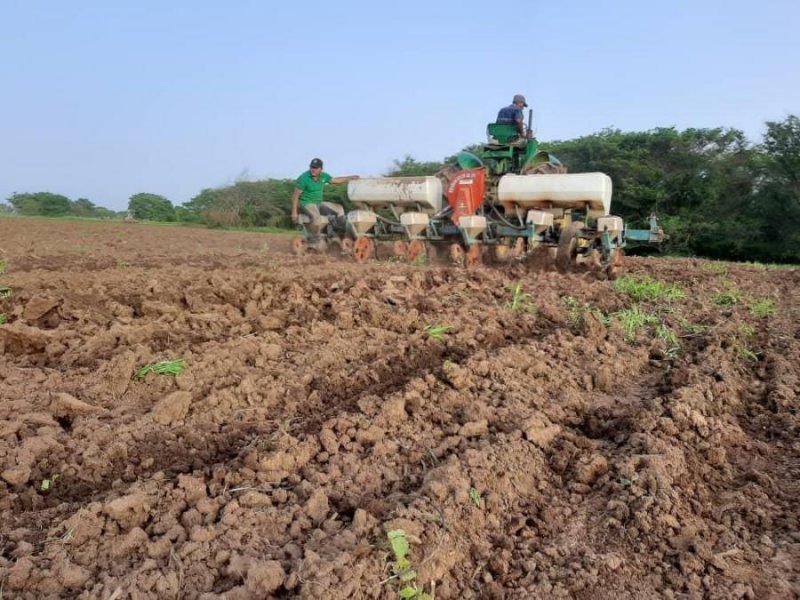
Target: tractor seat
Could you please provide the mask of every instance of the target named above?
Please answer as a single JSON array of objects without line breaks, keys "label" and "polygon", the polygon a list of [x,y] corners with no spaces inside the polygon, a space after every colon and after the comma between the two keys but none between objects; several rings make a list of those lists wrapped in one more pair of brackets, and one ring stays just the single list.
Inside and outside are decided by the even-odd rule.
[{"label": "tractor seat", "polygon": [[518,141],[520,137],[519,133],[515,124],[503,123],[489,123],[487,126],[487,135],[489,144],[493,144],[506,145]]}]

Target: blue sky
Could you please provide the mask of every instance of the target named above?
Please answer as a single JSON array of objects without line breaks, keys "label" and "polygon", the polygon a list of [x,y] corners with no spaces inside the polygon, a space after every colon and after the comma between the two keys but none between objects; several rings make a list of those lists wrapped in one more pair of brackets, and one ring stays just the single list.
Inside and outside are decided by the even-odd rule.
[{"label": "blue sky", "polygon": [[613,127],[625,130],[729,126],[744,130],[751,140],[759,141],[766,121],[800,113],[800,1],[768,0],[756,4],[739,0],[601,1],[489,3],[476,1],[330,2],[205,1],[0,1],[0,200],[16,192],[51,191],[118,210],[126,208],[128,196],[140,192],[160,193],[179,205],[204,188],[224,185],[238,178],[296,177],[314,156],[321,156],[332,175],[384,173],[407,153],[420,160],[438,160],[484,138],[485,126],[516,92],[525,94],[534,111],[535,128],[540,140],[566,139]]}]

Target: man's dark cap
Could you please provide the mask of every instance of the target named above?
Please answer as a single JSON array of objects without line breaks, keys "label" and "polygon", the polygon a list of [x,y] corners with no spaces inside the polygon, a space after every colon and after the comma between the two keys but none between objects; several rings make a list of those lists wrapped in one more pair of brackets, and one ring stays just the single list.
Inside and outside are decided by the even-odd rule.
[{"label": "man's dark cap", "polygon": [[315,158],[311,160],[310,164],[310,168],[322,168],[323,166],[323,162],[320,158]]}]

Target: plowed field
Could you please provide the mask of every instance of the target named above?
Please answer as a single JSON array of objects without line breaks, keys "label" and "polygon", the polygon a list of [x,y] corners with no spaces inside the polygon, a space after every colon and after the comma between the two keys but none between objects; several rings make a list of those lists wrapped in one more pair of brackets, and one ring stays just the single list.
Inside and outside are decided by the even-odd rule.
[{"label": "plowed field", "polygon": [[[143,225],[0,218],[0,451],[0,598],[130,599],[397,598],[402,585],[415,585],[437,598],[719,598],[796,598],[800,596],[800,271],[685,259],[626,258],[624,278],[613,283],[585,273],[563,275],[517,262],[476,270],[386,262],[360,265],[335,257],[290,255],[289,237]],[[400,569],[389,546],[387,531],[404,530],[414,575]],[[177,358],[186,362],[181,374],[136,373],[146,364]],[[632,279],[662,282],[641,299],[618,287]]]}]

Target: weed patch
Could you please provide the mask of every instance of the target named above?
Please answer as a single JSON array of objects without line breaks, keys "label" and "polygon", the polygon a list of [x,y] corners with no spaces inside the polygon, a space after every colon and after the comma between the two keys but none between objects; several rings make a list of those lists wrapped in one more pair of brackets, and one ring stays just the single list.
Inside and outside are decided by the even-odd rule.
[{"label": "weed patch", "polygon": [[613,315],[619,320],[624,332],[624,337],[627,342],[634,342],[640,331],[648,325],[660,324],[659,318],[652,314],[641,311],[638,305],[634,304],[631,308],[621,310]]},{"label": "weed patch", "polygon": [[743,298],[742,292],[733,287],[730,287],[722,292],[715,294],[712,300],[715,304],[722,306],[732,306],[741,302]]},{"label": "weed patch", "polygon": [[752,315],[758,318],[768,318],[774,316],[777,311],[774,300],[770,298],[752,298],[748,300],[748,306]]},{"label": "weed patch", "polygon": [[670,301],[685,299],[685,292],[678,285],[667,283],[649,278],[638,279],[633,277],[621,277],[615,281],[615,289],[620,292],[625,293],[635,301]]}]

